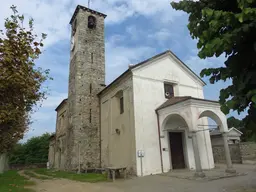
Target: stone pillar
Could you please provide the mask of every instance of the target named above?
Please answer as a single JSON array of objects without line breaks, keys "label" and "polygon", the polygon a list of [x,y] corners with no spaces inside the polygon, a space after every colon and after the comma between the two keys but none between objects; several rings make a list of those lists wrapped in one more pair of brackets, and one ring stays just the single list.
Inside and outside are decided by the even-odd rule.
[{"label": "stone pillar", "polygon": [[229,173],[235,173],[236,171],[237,170],[233,169],[232,161],[231,159],[229,147],[227,139],[227,137],[226,133],[222,133],[224,148],[226,160],[227,167],[226,172]]},{"label": "stone pillar", "polygon": [[192,132],[192,140],[194,155],[196,170],[195,176],[200,177],[205,177],[205,173],[202,170],[201,162],[199,152],[197,140],[196,132]]}]

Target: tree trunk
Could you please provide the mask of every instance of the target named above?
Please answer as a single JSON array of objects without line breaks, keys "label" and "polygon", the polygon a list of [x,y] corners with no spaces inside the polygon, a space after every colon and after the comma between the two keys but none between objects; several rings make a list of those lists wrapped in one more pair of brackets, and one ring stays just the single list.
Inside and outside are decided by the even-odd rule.
[{"label": "tree trunk", "polygon": [[9,166],[8,163],[8,157],[7,153],[1,153],[0,156],[0,174],[1,174],[5,171],[7,171]]}]

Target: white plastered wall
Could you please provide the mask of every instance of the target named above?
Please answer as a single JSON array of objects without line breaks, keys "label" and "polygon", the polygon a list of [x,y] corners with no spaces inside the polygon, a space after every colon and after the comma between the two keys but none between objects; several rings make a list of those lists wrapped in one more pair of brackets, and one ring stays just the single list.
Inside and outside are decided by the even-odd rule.
[{"label": "white plastered wall", "polygon": [[[130,174],[134,174],[136,172],[135,149],[134,117],[133,110],[132,80],[131,76],[128,76],[111,88],[101,95],[100,99],[101,107],[101,161],[103,167],[127,167]],[[120,91],[122,93],[124,104],[124,111],[121,115],[120,110],[120,101],[117,95]],[[119,134],[115,131],[120,130]]]},{"label": "white plastered wall", "polygon": [[[158,131],[157,116],[155,110],[159,106],[166,101],[164,93],[164,82],[170,82],[175,84],[174,91],[176,96],[190,96],[198,98],[203,98],[203,84],[198,80],[179,63],[170,56],[166,56],[141,67],[136,68],[133,72],[133,87],[134,107],[135,127],[136,147],[136,151],[141,150],[145,151],[145,157],[142,159],[143,175],[157,174],[162,172],[161,167],[159,142]],[[141,169],[140,160],[137,156],[137,175],[141,176]],[[191,167],[193,167],[193,163],[191,161]],[[188,144],[190,147],[189,141],[188,140]]]}]

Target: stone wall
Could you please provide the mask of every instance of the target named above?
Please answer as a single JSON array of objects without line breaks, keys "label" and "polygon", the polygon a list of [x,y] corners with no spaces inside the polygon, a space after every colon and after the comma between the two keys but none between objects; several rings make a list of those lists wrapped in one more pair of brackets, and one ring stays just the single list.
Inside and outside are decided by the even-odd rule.
[{"label": "stone wall", "polygon": [[256,143],[254,142],[244,142],[240,144],[241,152],[243,161],[244,160],[256,160]]},{"label": "stone wall", "polygon": [[[231,154],[231,158],[233,163],[246,163],[247,160],[251,160],[256,161],[256,143],[254,142],[243,142],[239,144],[229,144],[230,152]],[[215,163],[224,163],[226,162],[225,158],[224,147],[223,145],[215,145],[217,146],[213,146],[213,154]]]},{"label": "stone wall", "polygon": [[[224,146],[222,145],[217,145],[212,147],[213,151],[214,161],[216,163],[224,163],[226,162],[225,155]],[[240,146],[239,144],[231,144],[229,145],[231,157],[233,163],[242,163],[242,159],[241,155]]]},{"label": "stone wall", "polygon": [[[104,17],[100,14],[98,14],[80,6],[80,7],[75,13],[73,23],[72,23],[74,43],[74,47],[71,51],[71,55],[69,79],[68,108],[68,124],[66,142],[63,138],[63,145],[66,146],[66,153],[64,149],[63,155],[59,155],[60,163],[62,158],[65,163],[65,169],[70,170],[77,170],[80,164],[82,170],[100,167],[100,116],[99,99],[97,95],[105,86],[105,54],[104,31]],[[96,19],[96,27],[93,29],[88,28],[88,17],[93,15]]]}]

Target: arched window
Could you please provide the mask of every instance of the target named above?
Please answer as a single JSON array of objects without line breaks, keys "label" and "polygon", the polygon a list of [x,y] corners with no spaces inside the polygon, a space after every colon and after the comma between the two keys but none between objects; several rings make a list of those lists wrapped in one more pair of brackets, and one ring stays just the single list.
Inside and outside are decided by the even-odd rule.
[{"label": "arched window", "polygon": [[92,29],[96,28],[96,18],[93,16],[89,16],[88,19],[88,28]]}]

